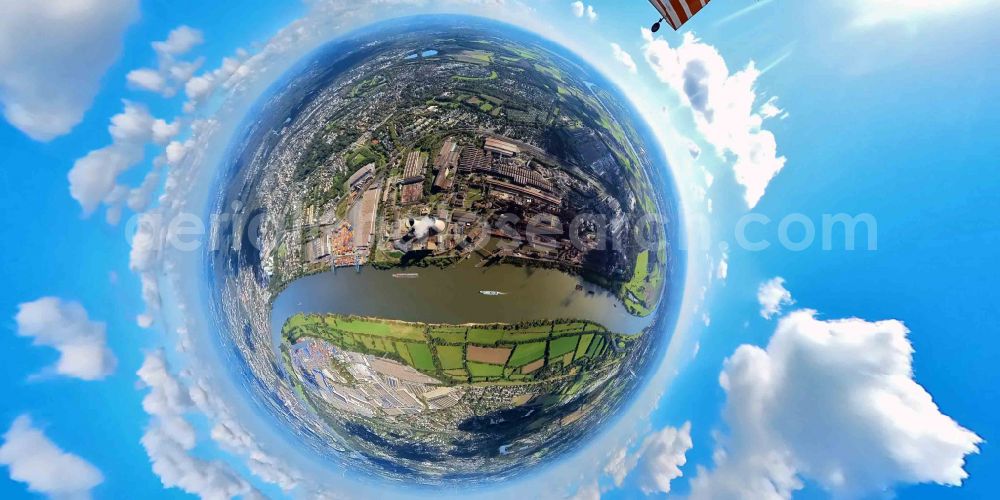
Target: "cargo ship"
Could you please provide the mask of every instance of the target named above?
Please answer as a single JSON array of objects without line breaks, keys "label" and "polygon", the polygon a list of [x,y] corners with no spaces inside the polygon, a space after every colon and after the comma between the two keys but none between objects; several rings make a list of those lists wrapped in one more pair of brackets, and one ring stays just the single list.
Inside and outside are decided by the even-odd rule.
[{"label": "cargo ship", "polygon": [[410,279],[419,277],[419,273],[395,273],[391,276],[394,278],[401,279]]}]

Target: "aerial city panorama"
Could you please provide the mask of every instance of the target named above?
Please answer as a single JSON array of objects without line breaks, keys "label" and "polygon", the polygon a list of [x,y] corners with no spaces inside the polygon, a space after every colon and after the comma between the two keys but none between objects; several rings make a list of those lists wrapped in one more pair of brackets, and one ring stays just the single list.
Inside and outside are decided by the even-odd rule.
[{"label": "aerial city panorama", "polygon": [[253,383],[284,418],[310,414],[300,425],[324,437],[320,445],[357,451],[391,475],[409,474],[424,480],[507,473],[540,461],[576,443],[612,417],[664,344],[656,333],[668,319],[660,299],[677,267],[668,245],[676,231],[666,215],[677,212],[659,166],[652,164],[633,109],[621,98],[589,81],[601,77],[569,53],[557,54],[541,39],[497,25],[464,18],[460,28],[449,22],[399,23],[323,48],[271,96],[260,115],[274,123],[255,122],[235,149],[231,176],[222,178],[215,215],[238,205],[231,223],[255,235],[260,245],[235,245],[225,239],[245,237],[222,226],[218,252],[209,256],[222,330],[247,362]]},{"label": "aerial city panorama", "polygon": [[0,0],[0,136],[5,289],[4,402],[0,416],[0,498],[494,498],[591,499],[993,498],[1000,461],[993,451],[1000,405],[995,285],[1000,179],[994,172],[1000,126],[998,4],[989,0],[710,1],[336,0],[160,3],[140,0]]}]

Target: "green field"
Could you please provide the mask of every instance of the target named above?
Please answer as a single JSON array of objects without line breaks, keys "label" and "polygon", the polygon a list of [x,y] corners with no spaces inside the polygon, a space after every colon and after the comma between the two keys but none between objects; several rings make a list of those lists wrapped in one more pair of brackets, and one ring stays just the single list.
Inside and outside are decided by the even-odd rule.
[{"label": "green field", "polygon": [[552,330],[553,336],[557,336],[569,333],[579,333],[587,331],[594,331],[600,329],[599,325],[587,322],[571,322],[569,323],[563,323],[554,325]]},{"label": "green field", "polygon": [[588,348],[587,353],[587,357],[595,357],[600,355],[598,354],[602,351],[604,343],[604,337],[602,336],[594,339]]},{"label": "green field", "polygon": [[407,348],[413,362],[413,366],[419,370],[424,371],[434,371],[435,369],[434,358],[427,344],[408,343]]},{"label": "green field", "polygon": [[374,336],[381,336],[414,340],[425,340],[424,330],[426,328],[419,324],[399,322],[387,320],[382,320],[374,321],[368,318],[352,317],[342,317],[334,320],[331,326],[344,332],[355,333]]},{"label": "green field", "polygon": [[485,77],[470,77],[458,75],[453,76],[452,78],[457,81],[481,81],[496,80],[499,76],[496,71],[491,71],[491,74]]},{"label": "green field", "polygon": [[428,331],[431,338],[447,343],[461,343],[465,341],[466,332],[465,328],[458,329],[448,328],[432,328]]},{"label": "green field", "polygon": [[594,336],[593,334],[588,334],[581,337],[576,350],[575,359],[580,359],[586,355],[589,346]]},{"label": "green field", "polygon": [[508,366],[518,367],[522,366],[538,359],[545,355],[546,342],[530,342],[517,345],[508,362]]},{"label": "green field", "polygon": [[464,350],[461,346],[437,346],[436,348],[437,354],[441,364],[441,368],[445,370],[458,369],[463,368]]},{"label": "green field", "polygon": [[522,330],[511,330],[503,332],[502,340],[506,343],[513,343],[537,340],[543,340],[549,337],[551,327],[544,327],[529,328]]},{"label": "green field", "polygon": [[413,365],[413,361],[405,344],[406,343],[398,342],[395,342],[397,350],[402,359],[408,364],[412,366]]},{"label": "green field", "polygon": [[[293,343],[305,337],[322,339],[344,349],[396,360],[450,384],[496,380],[508,383],[529,383],[569,374],[583,375],[591,367],[604,363],[610,356],[618,359],[636,337],[606,332],[601,325],[579,320],[538,321],[514,324],[501,323],[462,325],[428,324],[332,314],[326,315],[297,314],[287,320],[281,331],[285,341]],[[504,347],[513,349],[506,363],[494,364],[468,361],[467,346]],[[542,362],[529,374],[521,373],[522,366]],[[605,345],[608,339],[619,344],[619,351],[607,349]]]},{"label": "green field", "polygon": [[498,377],[503,375],[503,366],[474,362],[467,362],[468,372],[474,377]]},{"label": "green field", "polygon": [[466,50],[452,56],[453,59],[463,62],[484,65],[490,65],[493,61],[493,53],[491,52],[479,50]]},{"label": "green field", "polygon": [[558,338],[550,342],[549,347],[549,359],[551,360],[570,352],[574,352],[577,347],[579,336],[568,336]]},{"label": "green field", "polygon": [[467,340],[470,343],[484,345],[492,345],[498,342],[504,335],[504,331],[495,327],[483,326],[485,327],[475,327],[468,329]]}]

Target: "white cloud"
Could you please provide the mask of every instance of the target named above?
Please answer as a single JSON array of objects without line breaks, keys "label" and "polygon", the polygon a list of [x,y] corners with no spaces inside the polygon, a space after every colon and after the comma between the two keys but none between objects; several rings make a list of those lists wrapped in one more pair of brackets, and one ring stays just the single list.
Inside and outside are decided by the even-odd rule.
[{"label": "white cloud", "polygon": [[168,143],[171,139],[179,134],[181,129],[181,123],[176,120],[169,123],[161,119],[154,119],[151,129],[153,141],[157,144],[163,145]]},{"label": "white cloud", "polygon": [[570,4],[572,12],[575,17],[582,18],[586,17],[590,22],[594,22],[598,19],[598,14],[592,5],[587,5],[580,1],[576,1]]},{"label": "white cloud", "polygon": [[942,18],[963,13],[981,7],[990,5],[993,0],[951,0],[947,1],[937,0],[852,0],[848,5],[854,12],[853,26],[861,28],[870,28],[885,24],[904,24],[912,26],[919,23],[928,22],[942,23]]},{"label": "white cloud", "polygon": [[34,426],[29,416],[22,415],[15,419],[8,431],[4,435],[4,442],[0,449],[0,463],[10,468],[10,478],[15,481],[26,483],[29,491],[55,498],[89,498],[91,489],[101,484],[104,478],[100,470],[79,456],[64,451],[47,437],[43,431]]},{"label": "white cloud", "polygon": [[231,414],[220,399],[215,396],[207,380],[202,379],[193,384],[189,391],[190,396],[196,407],[213,420],[214,424],[211,430],[211,438],[226,450],[244,457],[251,473],[269,483],[277,485],[286,492],[296,487],[302,479],[298,471],[288,468],[277,458],[265,452],[257,443],[255,437],[242,426]]},{"label": "white cloud", "polygon": [[868,322],[862,319],[818,320],[814,311],[800,310],[783,317],[765,350],[751,345],[741,345],[725,363],[719,382],[728,395],[723,414],[730,433],[720,439],[713,470],[700,469],[692,484],[692,498],[788,498],[809,479],[837,497],[855,497],[887,490],[900,483],[934,483],[959,486],[967,476],[963,468],[966,454],[977,453],[982,439],[941,412],[928,392],[913,379],[912,350],[904,324],[895,320]]},{"label": "white cloud", "polygon": [[193,112],[200,103],[204,102],[217,88],[229,89],[250,71],[248,64],[249,54],[243,50],[237,50],[234,56],[224,58],[220,66],[213,70],[202,73],[187,80],[184,88],[188,101],[185,105],[185,112]]},{"label": "white cloud", "polygon": [[716,270],[715,274],[716,278],[723,281],[727,279],[728,275],[728,251],[723,251],[720,257]]},{"label": "white cloud", "polygon": [[686,422],[679,428],[667,427],[646,437],[641,445],[635,471],[638,475],[638,487],[647,495],[658,493],[670,493],[670,482],[683,474],[680,469],[686,462],[686,453],[693,445],[690,434],[691,422]]},{"label": "white cloud", "polygon": [[777,106],[777,97],[771,97],[760,106],[759,110],[759,114],[765,119],[782,116],[785,111]]},{"label": "white cloud", "polygon": [[785,280],[781,277],[776,277],[761,284],[758,289],[757,296],[758,301],[761,307],[760,314],[763,318],[770,319],[781,311],[782,306],[794,304],[794,301],[790,292],[784,286]]},{"label": "white cloud", "polygon": [[6,120],[34,139],[45,141],[67,133],[80,122],[100,88],[101,78],[119,54],[124,31],[135,17],[138,9],[136,0],[0,0],[0,73],[0,98]]},{"label": "white cloud", "polygon": [[617,43],[611,43],[611,46],[613,53],[615,59],[629,70],[633,74],[637,73],[637,66],[631,55],[627,52]]},{"label": "white cloud", "polygon": [[105,323],[90,320],[86,310],[78,302],[68,302],[55,297],[44,297],[34,301],[20,304],[15,319],[18,335],[32,338],[35,345],[49,346],[59,351],[60,356],[54,367],[55,373],[87,380],[99,380],[113,372],[118,361],[106,344]]},{"label": "white cloud", "polygon": [[680,45],[675,48],[662,38],[657,38],[647,29],[643,29],[645,59],[659,79],[677,93],[683,102],[692,111],[696,127],[706,141],[714,147],[719,155],[733,158],[732,166],[736,181],[745,188],[744,199],[749,207],[754,207],[763,195],[769,182],[784,166],[785,158],[777,155],[777,145],[773,133],[762,128],[766,115],[753,111],[757,96],[754,86],[760,73],[752,62],[739,72],[731,73],[724,59],[715,47],[702,42],[689,32],[685,34]]},{"label": "white cloud", "polygon": [[166,93],[168,86],[167,79],[157,70],[149,68],[140,68],[129,72],[126,76],[127,82],[133,87],[158,93]]},{"label": "white cloud", "polygon": [[[124,100],[124,108],[122,112],[112,117],[109,130],[112,140],[111,144],[89,152],[75,161],[67,176],[71,195],[81,206],[84,216],[90,216],[102,203],[117,213],[109,214],[109,222],[116,223],[121,203],[130,192],[126,187],[117,185],[118,176],[144,161],[147,145],[154,143],[163,146],[181,131],[181,125],[179,121],[169,122],[153,117],[144,106]],[[152,192],[155,186],[145,184],[137,188],[143,192]],[[147,176],[146,181],[152,180]]]},{"label": "white cloud", "polygon": [[125,202],[129,209],[135,212],[139,212],[143,211],[149,206],[152,196],[160,181],[160,174],[158,169],[153,169],[148,172],[139,186],[128,191]]},{"label": "white cloud", "polygon": [[165,55],[183,55],[204,42],[203,35],[201,31],[185,25],[181,25],[170,32],[167,39],[163,41],[153,42],[152,46],[157,53]]},{"label": "white cloud", "polygon": [[690,434],[690,422],[686,422],[679,428],[667,427],[647,435],[640,446],[632,453],[628,453],[628,446],[622,448],[612,455],[603,470],[616,487],[621,487],[627,477],[634,477],[638,488],[648,495],[659,492],[669,494],[671,481],[682,475],[680,469],[686,462],[686,452],[693,446]]},{"label": "white cloud", "polygon": [[106,205],[105,220],[110,225],[118,225],[122,214],[122,205],[128,196],[129,190],[125,185],[116,184],[110,193],[105,197],[103,201]]},{"label": "white cloud", "polygon": [[192,61],[178,60],[177,57],[185,54],[203,42],[203,36],[201,31],[182,25],[171,31],[166,40],[153,42],[152,46],[157,55],[158,68],[140,68],[129,72],[126,76],[127,83],[134,88],[155,92],[165,97],[172,97],[176,92],[178,87],[183,87],[204,62],[202,58]]},{"label": "white cloud", "polygon": [[598,483],[596,480],[592,480],[578,487],[578,488],[571,498],[574,500],[600,500],[602,492]]},{"label": "white cloud", "polygon": [[604,469],[604,473],[608,475],[616,486],[621,486],[632,468],[635,466],[635,458],[629,456],[627,447],[623,447],[616,452],[609,460]]},{"label": "white cloud", "polygon": [[185,86],[185,92],[189,99],[196,100],[203,98],[206,95],[214,88],[214,81],[210,74],[194,77],[188,81]]},{"label": "white cloud", "polygon": [[170,372],[162,352],[148,353],[137,373],[140,379],[150,390],[143,400],[143,409],[152,417],[141,439],[141,443],[149,456],[154,473],[160,478],[164,487],[174,487],[203,498],[216,498],[220,499],[249,494],[255,490],[224,462],[203,460],[191,453],[197,442],[195,429],[186,419],[185,414],[193,409],[194,404],[185,386]]},{"label": "white cloud", "polygon": [[245,458],[250,472],[264,480],[288,491],[297,486],[301,478],[300,474],[288,468],[279,460],[261,449],[253,435],[248,432],[232,417],[218,398],[214,396],[206,380],[201,380],[189,387],[171,372],[162,352],[154,352],[147,355],[137,374],[144,385],[151,389],[143,401],[143,408],[152,418],[141,441],[153,464],[153,469],[166,487],[177,487],[206,498],[228,498],[238,494],[247,494],[253,491],[251,486],[238,474],[222,462],[207,461],[192,455],[191,450],[197,445],[197,436],[194,427],[187,421],[186,414],[197,409],[213,421],[210,437],[224,449]]},{"label": "white cloud", "polygon": [[159,215],[155,214],[141,214],[138,219],[135,232],[130,243],[129,269],[139,277],[142,291],[143,300],[146,305],[146,311],[137,317],[137,324],[142,328],[147,328],[152,325],[153,317],[158,310],[160,300],[158,274],[162,244],[162,234]]},{"label": "white cloud", "polygon": [[97,207],[111,195],[116,185],[117,177],[143,160],[145,144],[150,141],[155,120],[143,106],[126,101],[122,112],[112,117],[109,131],[112,137],[112,144],[92,151],[76,160],[68,175],[71,196],[79,202],[85,216],[89,216]]}]

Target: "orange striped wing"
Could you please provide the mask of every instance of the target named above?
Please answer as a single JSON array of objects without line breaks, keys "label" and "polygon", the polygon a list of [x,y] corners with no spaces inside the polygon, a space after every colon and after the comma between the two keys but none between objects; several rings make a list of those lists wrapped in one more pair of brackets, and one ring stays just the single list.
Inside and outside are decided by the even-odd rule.
[{"label": "orange striped wing", "polygon": [[652,4],[673,29],[677,30],[708,4],[710,0],[648,0]]}]

